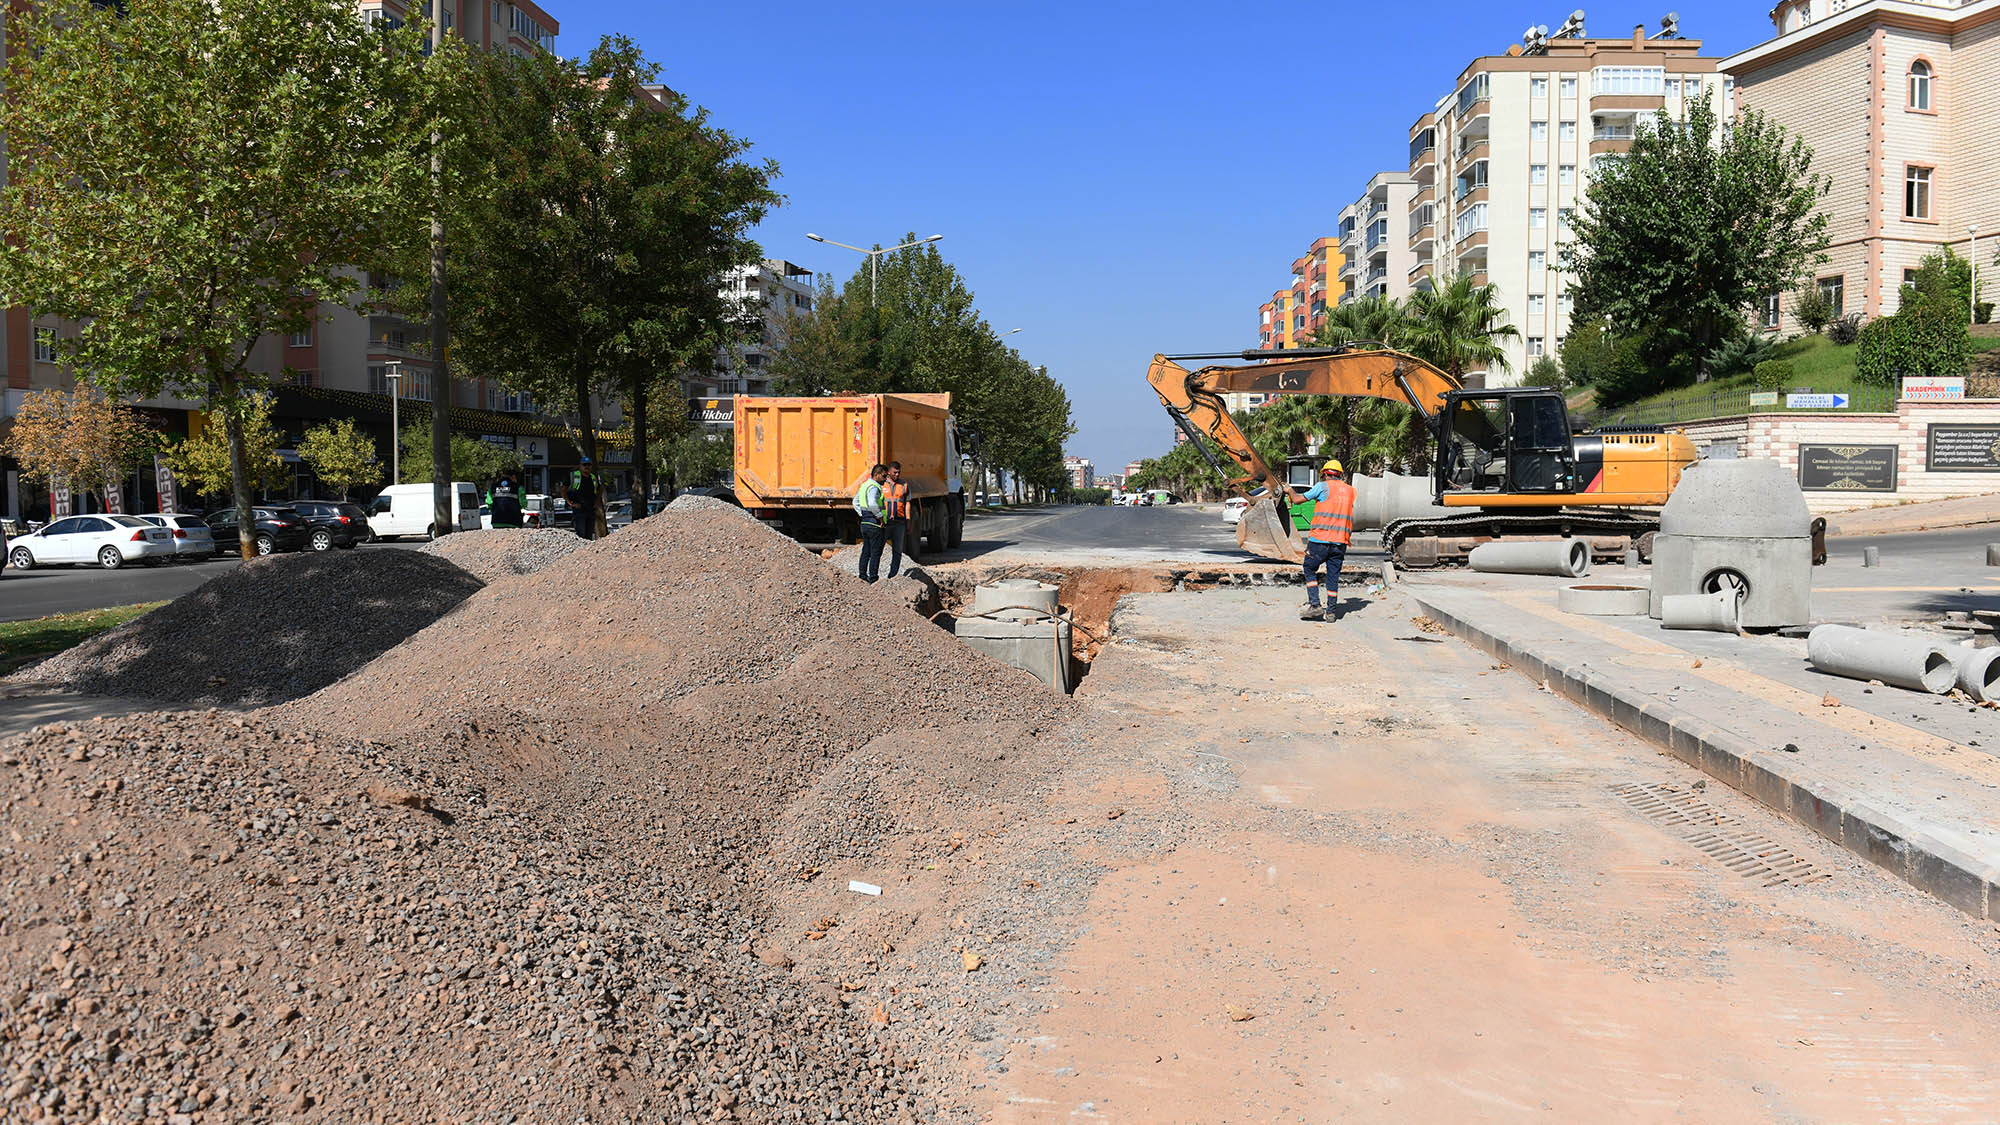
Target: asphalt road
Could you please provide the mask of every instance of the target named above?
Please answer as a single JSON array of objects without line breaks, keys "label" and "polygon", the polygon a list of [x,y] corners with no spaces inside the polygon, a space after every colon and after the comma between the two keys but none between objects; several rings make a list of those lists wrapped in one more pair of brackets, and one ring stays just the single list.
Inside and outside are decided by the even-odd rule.
[{"label": "asphalt road", "polygon": [[1100,507],[1061,505],[969,516],[962,549],[948,554],[951,559],[970,558],[1002,550],[1043,551],[1161,551],[1242,561],[1251,558],[1237,547],[1234,527],[1223,522],[1218,506],[1176,505],[1156,507]]},{"label": "asphalt road", "polygon": [[[0,621],[22,620],[57,614],[172,599],[191,591],[226,570],[242,564],[240,559],[225,557],[208,561],[150,566],[131,564],[112,572],[95,567],[40,567],[26,572],[9,567],[0,568]],[[421,539],[363,546],[355,550],[409,549],[421,545]]]}]

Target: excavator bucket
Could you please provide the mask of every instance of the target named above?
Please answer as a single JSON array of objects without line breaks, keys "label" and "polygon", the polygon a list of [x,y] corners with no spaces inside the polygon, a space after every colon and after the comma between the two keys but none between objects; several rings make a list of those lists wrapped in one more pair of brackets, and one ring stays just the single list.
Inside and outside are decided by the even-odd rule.
[{"label": "excavator bucket", "polygon": [[1237,525],[1237,542],[1245,551],[1267,559],[1291,563],[1302,563],[1304,558],[1304,538],[1295,532],[1290,512],[1279,497],[1266,496],[1254,499],[1244,511]]}]

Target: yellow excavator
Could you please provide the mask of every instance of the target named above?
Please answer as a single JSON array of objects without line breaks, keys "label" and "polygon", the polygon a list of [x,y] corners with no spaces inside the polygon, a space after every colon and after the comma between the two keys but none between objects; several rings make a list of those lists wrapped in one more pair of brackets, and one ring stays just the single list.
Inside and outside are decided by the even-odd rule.
[{"label": "yellow excavator", "polygon": [[[1237,393],[1361,396],[1406,403],[1421,415],[1433,447],[1430,503],[1409,504],[1390,496],[1371,505],[1366,478],[1355,482],[1379,521],[1384,551],[1401,566],[1420,567],[1460,560],[1479,542],[1500,538],[1585,537],[1596,555],[1620,554],[1630,545],[1648,557],[1659,511],[1697,454],[1684,432],[1637,426],[1573,433],[1564,397],[1552,388],[1466,389],[1452,375],[1421,359],[1371,342],[1340,347],[1154,356],[1147,378],[1176,424],[1237,493],[1252,500],[1238,524],[1238,545],[1261,557],[1299,562],[1304,551],[1287,481],[1259,455],[1232,418],[1223,395]],[[1181,361],[1246,360],[1189,369]]]}]

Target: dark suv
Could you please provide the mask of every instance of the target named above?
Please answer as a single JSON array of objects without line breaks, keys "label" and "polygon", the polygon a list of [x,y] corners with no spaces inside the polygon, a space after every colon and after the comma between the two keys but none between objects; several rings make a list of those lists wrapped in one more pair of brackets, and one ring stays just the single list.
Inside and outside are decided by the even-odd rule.
[{"label": "dark suv", "polygon": [[[306,518],[289,506],[258,505],[253,507],[255,549],[260,556],[282,551],[298,551],[308,544],[309,531]],[[202,517],[210,527],[218,554],[234,553],[240,540],[235,507],[212,510]]]},{"label": "dark suv", "polygon": [[308,521],[308,545],[312,550],[321,551],[336,548],[349,549],[371,540],[372,534],[365,509],[355,503],[318,500],[298,500],[289,505]]}]

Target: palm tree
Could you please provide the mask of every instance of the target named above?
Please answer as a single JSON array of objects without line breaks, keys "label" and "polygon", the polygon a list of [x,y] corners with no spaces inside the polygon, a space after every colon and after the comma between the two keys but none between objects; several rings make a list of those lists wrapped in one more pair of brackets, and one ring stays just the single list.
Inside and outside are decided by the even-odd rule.
[{"label": "palm tree", "polygon": [[1507,321],[1505,310],[1496,305],[1496,286],[1474,284],[1469,276],[1459,275],[1443,288],[1416,292],[1410,299],[1408,333],[1402,348],[1461,379],[1468,367],[1507,370],[1509,365],[1500,341],[1519,339],[1519,332]]},{"label": "palm tree", "polygon": [[[1409,331],[1409,306],[1393,298],[1374,296],[1341,303],[1331,313],[1312,341],[1314,346],[1333,346],[1369,342],[1400,348]],[[1317,399],[1311,409],[1311,432],[1332,437],[1340,459],[1345,463],[1356,460],[1357,451],[1364,442],[1358,442],[1356,425],[1358,404],[1351,397]]]}]

